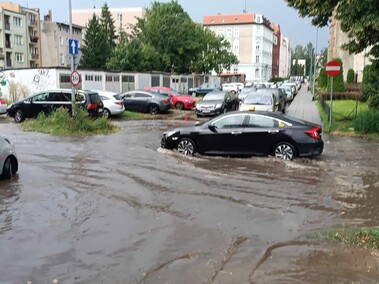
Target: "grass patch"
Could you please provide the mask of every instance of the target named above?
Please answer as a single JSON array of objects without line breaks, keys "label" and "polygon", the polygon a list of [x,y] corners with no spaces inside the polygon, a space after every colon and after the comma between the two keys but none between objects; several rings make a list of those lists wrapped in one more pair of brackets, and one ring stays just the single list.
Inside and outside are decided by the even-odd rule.
[{"label": "grass patch", "polygon": [[115,132],[120,129],[119,128],[106,119],[102,117],[95,119],[89,118],[87,111],[79,109],[76,110],[76,117],[71,117],[71,116],[67,109],[61,108],[56,110],[47,116],[43,113],[40,113],[36,119],[27,121],[21,124],[21,128],[25,131],[33,131],[57,135],[68,136],[78,136],[102,134],[107,134]]},{"label": "grass patch", "polygon": [[315,233],[309,236],[309,237],[317,239],[333,241],[341,242],[348,245],[361,247],[375,249],[379,250],[379,227],[372,227],[370,228],[358,228],[338,229],[334,229]]}]

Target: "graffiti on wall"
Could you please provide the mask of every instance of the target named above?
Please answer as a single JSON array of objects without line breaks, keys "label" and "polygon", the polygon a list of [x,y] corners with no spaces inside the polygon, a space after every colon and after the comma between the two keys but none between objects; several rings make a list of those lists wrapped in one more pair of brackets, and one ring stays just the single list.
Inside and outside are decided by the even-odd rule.
[{"label": "graffiti on wall", "polygon": [[36,72],[33,77],[32,84],[34,85],[34,89],[38,91],[48,89],[50,85],[50,73],[48,69],[37,69]]}]

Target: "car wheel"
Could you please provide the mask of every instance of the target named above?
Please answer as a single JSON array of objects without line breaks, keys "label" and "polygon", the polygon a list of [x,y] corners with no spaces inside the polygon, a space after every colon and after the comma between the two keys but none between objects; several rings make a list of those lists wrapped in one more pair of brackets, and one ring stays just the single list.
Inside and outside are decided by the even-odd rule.
[{"label": "car wheel", "polygon": [[192,97],[196,97],[197,93],[195,92],[193,92],[191,93]]},{"label": "car wheel", "polygon": [[153,115],[158,114],[159,110],[159,109],[158,105],[154,104],[150,105],[148,108],[148,112]]},{"label": "car wheel", "polygon": [[190,139],[186,138],[182,138],[177,145],[177,151],[182,154],[187,155],[194,155],[195,151],[196,153],[196,148],[194,142]]},{"label": "car wheel", "polygon": [[23,111],[19,109],[18,109],[15,114],[14,117],[14,119],[16,123],[20,123],[24,121],[25,119],[25,115]]},{"label": "car wheel", "polygon": [[9,156],[5,162],[2,173],[2,177],[6,179],[10,179],[12,176],[13,175],[12,162],[10,157]]},{"label": "car wheel", "polygon": [[111,114],[109,110],[108,109],[104,109],[103,113],[103,117],[107,118],[107,119],[111,117]]},{"label": "car wheel", "polygon": [[183,110],[184,108],[184,106],[182,102],[177,102],[175,106],[175,108],[179,110]]},{"label": "car wheel", "polygon": [[285,114],[285,110],[286,106],[285,104],[282,108],[281,112],[284,114]]},{"label": "car wheel", "polygon": [[284,142],[280,142],[274,147],[273,154],[276,158],[279,158],[285,160],[293,160],[296,155],[296,152],[294,148],[291,144]]}]

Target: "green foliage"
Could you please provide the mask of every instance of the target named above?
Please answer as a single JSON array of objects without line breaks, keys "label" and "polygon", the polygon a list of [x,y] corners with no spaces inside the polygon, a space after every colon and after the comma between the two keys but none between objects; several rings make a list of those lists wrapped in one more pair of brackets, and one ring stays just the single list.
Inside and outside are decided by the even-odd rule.
[{"label": "green foliage", "polygon": [[67,109],[59,108],[47,117],[42,111],[38,116],[37,119],[28,121],[25,122],[21,125],[24,131],[37,131],[39,132],[65,136],[68,135],[86,135],[105,134],[114,132],[119,128],[110,123],[106,118],[100,117],[102,118],[93,119],[88,116],[88,111],[78,108],[75,113],[75,117],[71,117],[71,116]]},{"label": "green foliage", "polygon": [[327,75],[325,71],[325,69],[323,66],[320,70],[320,73],[318,79],[318,84],[320,88],[326,88],[327,86],[327,82],[328,80]]},{"label": "green foliage", "polygon": [[[375,110],[379,110],[379,90],[376,90],[376,93],[372,94],[369,98],[368,100],[368,104],[370,108],[371,109]],[[379,123],[378,124],[379,126]]]},{"label": "green foliage", "polygon": [[108,7],[107,3],[104,3],[101,10],[101,15],[99,23],[102,31],[104,32],[106,39],[106,46],[105,44],[106,49],[103,51],[108,59],[111,56],[113,49],[116,46],[115,41],[117,37],[116,36],[116,30],[114,24],[114,19],[113,19]]},{"label": "green foliage", "polygon": [[121,33],[119,43],[115,48],[107,64],[107,68],[116,70],[157,71],[181,73],[187,73],[196,72],[207,73],[213,69],[217,71],[238,63],[236,56],[229,51],[230,47],[230,43],[223,38],[217,36],[212,32],[193,22],[189,16],[178,3],[177,1],[172,1],[167,3],[153,2],[150,9],[147,10],[145,18],[139,19],[136,25],[132,27],[132,31],[130,35]]},{"label": "green foliage", "polygon": [[[339,74],[338,75],[333,77],[333,92],[344,92],[345,90],[343,78],[343,64],[341,59],[339,58],[335,58],[332,60],[339,62],[341,66],[341,70]],[[328,89],[330,92],[331,88],[331,79],[329,75],[328,78]]]},{"label": "green foliage", "polygon": [[305,75],[304,72],[304,65],[302,65],[298,63],[298,59],[296,59],[294,64],[292,65],[291,70],[291,76],[301,76]]},{"label": "green foliage", "polygon": [[[305,74],[304,71],[304,66],[302,65],[295,66],[296,63],[291,66],[295,69],[295,70],[292,75],[295,76],[300,76],[305,75],[309,76],[310,74],[309,75],[310,71],[312,74],[313,70],[314,62],[313,62],[315,50],[314,49],[312,43],[309,43],[305,46],[297,45],[293,51],[292,49],[292,58],[295,59],[305,59]],[[311,65],[312,62],[312,67]]]},{"label": "green foliage", "polygon": [[353,69],[349,69],[347,74],[347,78],[346,82],[349,84],[353,83],[355,79],[355,73]]},{"label": "green foliage", "polygon": [[354,122],[354,127],[356,131],[366,134],[369,133],[379,133],[379,122],[378,124],[379,118],[379,111],[377,110],[375,111],[368,111],[360,113],[357,117]]},{"label": "green foliage", "polygon": [[379,94],[379,68],[376,68],[377,63],[373,63],[372,65],[368,65],[364,67],[363,73],[362,84],[362,88],[361,88],[363,95],[369,102],[369,104],[370,108],[378,110],[379,108],[379,104],[378,100]]}]

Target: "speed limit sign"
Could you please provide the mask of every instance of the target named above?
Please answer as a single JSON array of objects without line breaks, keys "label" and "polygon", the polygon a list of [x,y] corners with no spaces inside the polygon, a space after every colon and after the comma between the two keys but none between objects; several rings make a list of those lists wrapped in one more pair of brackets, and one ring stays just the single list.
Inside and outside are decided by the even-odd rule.
[{"label": "speed limit sign", "polygon": [[70,77],[70,81],[73,86],[77,86],[79,85],[81,80],[80,75],[75,69],[71,74]]}]

